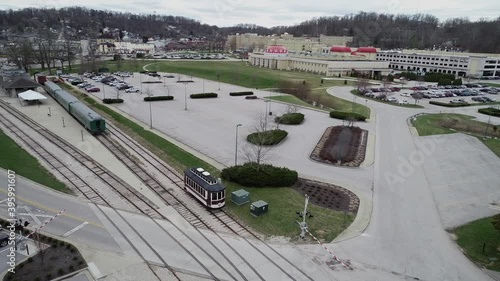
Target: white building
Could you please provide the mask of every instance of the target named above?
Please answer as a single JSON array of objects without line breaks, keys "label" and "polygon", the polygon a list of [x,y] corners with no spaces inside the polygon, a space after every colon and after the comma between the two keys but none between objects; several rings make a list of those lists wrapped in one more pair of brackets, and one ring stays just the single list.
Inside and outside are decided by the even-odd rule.
[{"label": "white building", "polygon": [[359,52],[350,52],[342,55],[337,48],[332,48],[331,54],[327,56],[304,56],[290,55],[288,51],[285,47],[277,45],[273,45],[266,48],[265,52],[261,53],[249,53],[248,61],[250,65],[281,70],[294,70],[320,74],[327,76],[348,75],[353,71],[367,73],[371,75],[386,75],[391,72],[388,62],[374,60],[375,56],[375,49],[370,47],[358,48]]},{"label": "white building", "polygon": [[451,74],[463,77],[489,77],[500,76],[500,54],[488,54],[468,53],[452,52],[434,51],[412,50],[406,50],[402,51],[384,51],[376,53],[376,60],[379,61],[389,62],[389,67],[395,70],[404,71],[413,71],[421,73],[432,72]]}]

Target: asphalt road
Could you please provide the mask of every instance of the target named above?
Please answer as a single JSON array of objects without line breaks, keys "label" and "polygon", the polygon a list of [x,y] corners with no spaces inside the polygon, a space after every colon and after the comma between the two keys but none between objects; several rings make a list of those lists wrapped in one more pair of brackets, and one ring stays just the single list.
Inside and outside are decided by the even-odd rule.
[{"label": "asphalt road", "polygon": [[[361,236],[333,246],[345,253],[352,259],[394,272],[399,275],[422,280],[492,280],[469,260],[463,254],[444,230],[434,198],[422,164],[426,157],[434,152],[435,143],[423,141],[417,137],[413,137],[406,122],[407,118],[421,111],[392,106],[370,101],[369,106],[377,112],[377,136],[375,162],[373,213],[369,226]],[[347,99],[351,98],[348,87],[335,90],[335,95]]]},{"label": "asphalt road", "polygon": [[[65,210],[62,215],[52,221],[40,231],[65,238],[73,242],[84,244],[92,248],[105,250],[117,253],[122,253],[120,248],[95,215],[93,210],[89,207],[89,203],[81,199],[66,196],[58,192],[55,192],[30,181],[17,177],[15,197],[18,204],[17,209],[18,218],[30,221],[29,227],[35,228],[41,225],[60,211]],[[7,213],[6,201],[7,197],[7,178],[6,171],[0,169],[0,216],[4,218],[8,218]],[[40,192],[41,188],[45,192]]]}]

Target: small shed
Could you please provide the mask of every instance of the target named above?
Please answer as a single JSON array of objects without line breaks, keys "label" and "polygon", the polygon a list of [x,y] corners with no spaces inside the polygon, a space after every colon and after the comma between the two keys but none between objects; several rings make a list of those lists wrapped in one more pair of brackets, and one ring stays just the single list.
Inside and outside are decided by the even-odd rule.
[{"label": "small shed", "polygon": [[250,211],[253,216],[259,216],[264,214],[268,212],[268,203],[264,201],[260,200],[255,202],[254,202],[251,204]]},{"label": "small shed", "polygon": [[235,204],[239,206],[247,203],[250,201],[249,196],[249,192],[243,189],[241,189],[239,190],[233,191],[231,194],[231,201]]}]

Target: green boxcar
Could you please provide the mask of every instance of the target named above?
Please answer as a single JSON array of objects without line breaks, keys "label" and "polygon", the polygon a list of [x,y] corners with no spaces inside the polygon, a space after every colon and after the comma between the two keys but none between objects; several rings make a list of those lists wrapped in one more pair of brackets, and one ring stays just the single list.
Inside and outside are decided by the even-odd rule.
[{"label": "green boxcar", "polygon": [[70,104],[70,111],[69,109],[70,114],[74,116],[79,122],[85,126],[85,128],[93,134],[99,134],[104,132],[106,128],[105,124],[105,120],[99,115],[95,112],[83,104],[79,102],[74,102]]}]

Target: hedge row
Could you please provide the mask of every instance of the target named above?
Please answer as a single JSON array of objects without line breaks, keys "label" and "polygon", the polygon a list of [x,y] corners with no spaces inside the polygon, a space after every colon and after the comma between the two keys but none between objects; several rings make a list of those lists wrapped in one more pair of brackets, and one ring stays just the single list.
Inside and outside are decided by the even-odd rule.
[{"label": "hedge row", "polygon": [[275,118],[276,123],[291,125],[297,125],[302,123],[304,119],[304,114],[300,113],[287,113],[283,115]]},{"label": "hedge row", "polygon": [[478,110],[478,112],[484,114],[492,116],[500,117],[500,111],[499,109],[491,108],[482,108]]},{"label": "hedge row", "polygon": [[214,93],[201,93],[197,94],[192,94],[191,93],[190,98],[194,99],[201,98],[217,98],[218,96],[218,94]]},{"label": "hedge row", "polygon": [[348,112],[338,111],[331,111],[330,113],[330,117],[333,118],[345,120],[346,119],[352,119],[358,121],[365,121],[366,119],[366,117],[360,114]]},{"label": "hedge row", "polygon": [[122,103],[125,101],[122,99],[113,99],[108,98],[101,100],[104,102],[102,103],[109,104],[118,103]]},{"label": "hedge row", "polygon": [[225,179],[242,185],[248,187],[283,187],[292,186],[298,180],[298,176],[297,172],[284,167],[275,167],[271,165],[252,163],[246,163],[243,165],[226,168],[222,170],[221,177]]},{"label": "hedge row", "polygon": [[149,97],[144,97],[144,101],[156,101],[169,100],[173,100],[174,98],[174,96],[153,96]]},{"label": "hedge row", "polygon": [[160,80],[156,80],[158,81],[143,81],[142,83],[148,84],[155,83],[164,83]]},{"label": "hedge row", "polygon": [[251,95],[255,94],[251,91],[242,91],[240,92],[231,92],[229,93],[231,97],[232,96],[238,96]]},{"label": "hedge row", "polygon": [[467,103],[449,103],[434,101],[429,101],[429,104],[438,105],[438,106],[451,107],[461,107],[468,106],[471,104]]},{"label": "hedge row", "polygon": [[271,130],[262,132],[258,132],[250,134],[247,137],[247,141],[248,141],[253,144],[258,145],[273,145],[277,144],[283,140],[288,134],[289,133],[283,130],[275,129],[276,130]]}]

